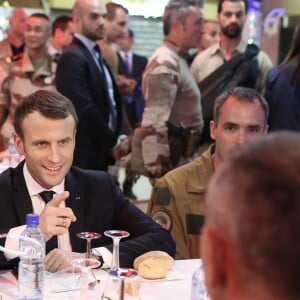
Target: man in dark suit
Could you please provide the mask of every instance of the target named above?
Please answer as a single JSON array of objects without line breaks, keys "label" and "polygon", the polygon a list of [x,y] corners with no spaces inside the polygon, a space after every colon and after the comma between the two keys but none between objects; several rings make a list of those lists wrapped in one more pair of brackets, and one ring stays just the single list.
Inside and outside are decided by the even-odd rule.
[{"label": "man in dark suit", "polygon": [[[134,32],[129,28],[126,32],[121,35],[118,39],[118,45],[121,50],[117,52],[119,61],[118,66],[118,77],[121,78],[122,77],[126,79],[134,80],[135,86],[132,92],[128,94],[123,95],[127,117],[129,121],[132,128],[136,128],[137,124],[141,122],[145,104],[141,86],[142,80],[142,74],[147,64],[147,58],[143,56],[138,55],[132,52],[132,47],[134,43]],[[123,191],[124,195],[132,199],[136,199],[137,198],[132,189],[133,183],[132,177],[129,169],[127,167],[126,172],[126,177],[123,183]],[[127,82],[124,80],[122,81],[125,83]]]},{"label": "man in dark suit", "polygon": [[132,47],[134,43],[134,33],[130,28],[127,33],[123,34],[118,40],[118,45],[120,49],[118,53],[119,61],[118,73],[127,77],[135,80],[137,84],[132,94],[126,97],[126,109],[127,115],[133,129],[137,123],[141,122],[142,116],[144,109],[144,99],[141,87],[142,79],[142,75],[147,64],[148,59],[144,56],[139,55],[132,52]]},{"label": "man in dark suit", "polygon": [[[76,237],[76,233],[88,231],[102,233],[111,229],[121,229],[129,232],[131,236],[120,243],[120,264],[124,267],[132,266],[133,260],[138,256],[150,250],[164,250],[174,257],[175,251],[175,245],[168,232],[123,197],[121,190],[115,185],[111,176],[104,171],[83,170],[76,167],[71,167],[72,163],[77,120],[77,116],[73,105],[67,98],[58,93],[40,90],[26,97],[16,111],[14,122],[16,132],[15,139],[15,145],[19,153],[26,159],[14,169],[10,168],[0,175],[0,204],[3,209],[0,213],[0,230],[5,233],[9,229],[18,230],[18,226],[25,224],[25,214],[34,212],[40,214],[40,227],[46,238],[47,242],[46,247],[49,252],[46,257],[46,269],[53,272],[66,268],[70,263],[70,258],[85,256],[86,245],[85,241]],[[110,238],[104,236],[93,241],[93,254],[109,266],[112,256],[112,242]],[[0,267],[11,267],[17,261],[0,253]],[[54,191],[49,199],[45,199],[42,193]],[[11,248],[10,239],[6,238],[5,246]],[[52,245],[57,248],[50,251]]]},{"label": "man in dark suit", "polygon": [[57,90],[70,99],[73,103],[79,118],[79,122],[77,130],[74,157],[74,165],[83,168],[103,170],[107,170],[108,165],[121,156],[118,145],[121,122],[121,101],[115,81],[107,65],[103,62],[99,47],[96,46],[96,40],[103,38],[105,27],[105,23],[106,7],[101,0],[77,0],[74,5],[73,10],[73,20],[75,27],[75,36],[70,46],[64,51],[59,60],[56,77]]}]

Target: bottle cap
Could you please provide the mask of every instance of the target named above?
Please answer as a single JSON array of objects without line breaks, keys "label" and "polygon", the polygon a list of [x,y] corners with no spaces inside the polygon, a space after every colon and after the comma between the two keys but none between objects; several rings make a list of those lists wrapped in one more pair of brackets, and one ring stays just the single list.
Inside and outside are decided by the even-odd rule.
[{"label": "bottle cap", "polygon": [[32,214],[27,214],[26,217],[26,225],[39,225],[39,216],[40,215],[36,214],[30,213]]}]

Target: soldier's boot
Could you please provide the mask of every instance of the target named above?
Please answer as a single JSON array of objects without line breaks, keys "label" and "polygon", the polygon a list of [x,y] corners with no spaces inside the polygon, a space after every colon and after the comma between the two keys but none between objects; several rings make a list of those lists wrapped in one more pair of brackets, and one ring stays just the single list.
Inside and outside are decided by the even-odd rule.
[{"label": "soldier's boot", "polygon": [[132,189],[133,185],[133,181],[126,179],[125,180],[123,184],[123,193],[125,197],[136,200],[137,198],[138,197],[134,194]]}]

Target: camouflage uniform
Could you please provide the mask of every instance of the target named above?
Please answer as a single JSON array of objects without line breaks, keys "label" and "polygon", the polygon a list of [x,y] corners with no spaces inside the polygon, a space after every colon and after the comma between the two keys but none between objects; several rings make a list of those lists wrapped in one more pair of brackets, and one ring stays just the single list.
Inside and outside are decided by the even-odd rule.
[{"label": "camouflage uniform", "polygon": [[3,129],[6,135],[10,135],[13,131],[12,120],[16,107],[21,100],[26,96],[38,90],[42,89],[47,90],[56,91],[55,82],[56,63],[47,54],[47,58],[44,63],[36,71],[34,68],[26,50],[25,51],[21,59],[15,61],[8,65],[8,77],[4,80],[0,97],[1,97],[0,101],[5,101],[10,104],[10,116],[6,123],[4,124]]},{"label": "camouflage uniform", "polygon": [[[2,86],[2,83],[4,79],[8,76],[8,70],[7,65],[11,63],[13,54],[9,40],[6,38],[0,42],[0,86]],[[21,55],[18,56],[21,57]]]},{"label": "camouflage uniform", "polygon": [[204,196],[208,182],[214,171],[212,154],[213,155],[216,146],[213,144],[199,157],[195,160],[170,172],[156,181],[150,202],[148,208],[148,214],[157,222],[170,232],[176,244],[176,259],[182,259],[199,258],[200,253],[199,246],[199,241],[200,231],[203,224],[205,212],[205,207]]},{"label": "camouflage uniform", "polygon": [[168,135],[166,123],[168,120],[177,126],[181,124],[188,128],[194,129],[201,133],[203,128],[203,122],[200,92],[195,80],[192,75],[186,62],[185,56],[179,52],[179,47],[164,40],[160,47],[154,53],[150,59],[144,72],[142,85],[146,106],[143,115],[142,126],[147,134],[143,139],[142,144],[142,153],[144,164],[149,173],[157,177],[167,172],[170,168],[170,153]]}]

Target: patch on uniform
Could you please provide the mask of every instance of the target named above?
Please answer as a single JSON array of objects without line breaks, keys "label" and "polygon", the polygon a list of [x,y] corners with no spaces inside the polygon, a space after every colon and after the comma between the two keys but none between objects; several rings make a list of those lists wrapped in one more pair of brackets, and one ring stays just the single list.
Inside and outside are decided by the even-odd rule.
[{"label": "patch on uniform", "polygon": [[200,232],[204,223],[204,217],[203,215],[193,214],[186,214],[186,221],[187,233],[189,234],[193,234],[197,235],[201,233]]},{"label": "patch on uniform", "polygon": [[153,220],[163,227],[165,229],[169,231],[171,230],[173,224],[172,219],[170,215],[167,211],[163,210],[158,210],[160,211],[157,211],[151,216]]},{"label": "patch on uniform", "polygon": [[166,187],[158,187],[160,188],[155,188],[154,203],[154,204],[166,206],[167,205],[169,205],[170,201],[170,193],[168,188]]}]

